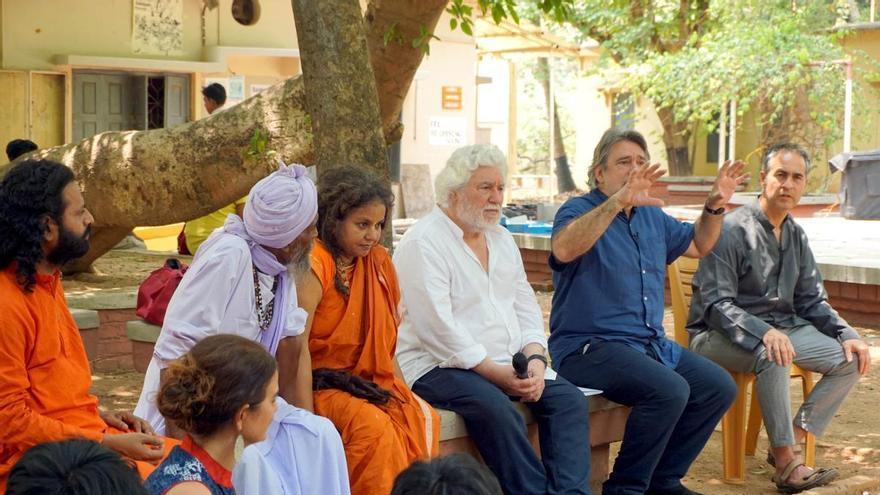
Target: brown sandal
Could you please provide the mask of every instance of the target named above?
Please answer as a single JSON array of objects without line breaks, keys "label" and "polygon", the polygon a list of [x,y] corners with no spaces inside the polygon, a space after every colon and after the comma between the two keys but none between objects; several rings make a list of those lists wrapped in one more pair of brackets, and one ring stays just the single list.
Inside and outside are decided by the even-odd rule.
[{"label": "brown sandal", "polygon": [[828,484],[839,476],[839,472],[833,468],[820,468],[814,469],[810,475],[805,477],[799,482],[787,481],[793,471],[799,467],[804,465],[803,460],[797,455],[783,470],[781,475],[774,475],[772,479],[776,485],[778,491],[782,493],[791,494],[797,493]]},{"label": "brown sandal", "polygon": [[[795,457],[803,455],[803,449],[800,443],[792,446],[792,450]],[[772,467],[776,467],[775,459],[772,453],[772,450],[768,449],[767,454],[767,458],[766,462]]]}]

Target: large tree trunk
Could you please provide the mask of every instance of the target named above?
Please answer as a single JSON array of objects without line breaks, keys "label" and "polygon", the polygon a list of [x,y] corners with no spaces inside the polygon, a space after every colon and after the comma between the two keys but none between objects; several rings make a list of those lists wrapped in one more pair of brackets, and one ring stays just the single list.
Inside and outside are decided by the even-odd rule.
[{"label": "large tree trunk", "polygon": [[359,0],[292,0],[306,93],[306,106],[311,119],[315,158],[319,176],[326,170],[341,165],[355,165],[368,168],[388,182],[389,176],[387,154],[373,71],[370,61]]},{"label": "large tree trunk", "polygon": [[555,167],[555,172],[557,179],[557,189],[559,193],[571,192],[576,189],[570,168],[561,131],[557,103],[555,97],[551,100],[549,63],[547,57],[540,57],[537,61],[537,74],[538,78],[541,82],[545,98],[545,104],[548,111],[548,120],[550,117],[550,111],[553,112],[552,118],[554,127],[553,134],[553,156]]},{"label": "large tree trunk", "polygon": [[689,158],[689,152],[688,143],[691,132],[686,123],[676,122],[671,109],[667,107],[657,110],[657,112],[664,130],[663,139],[667,155],[669,176],[690,176],[694,173]]},{"label": "large tree trunk", "polygon": [[[367,40],[378,93],[379,106],[387,143],[397,142],[402,134],[402,128],[398,118],[412,81],[425,53],[421,48],[412,46],[412,41],[418,38],[422,27],[433,33],[437,23],[449,2],[445,0],[371,0],[364,16],[367,32]],[[388,33],[392,33],[387,44],[385,40]]]}]

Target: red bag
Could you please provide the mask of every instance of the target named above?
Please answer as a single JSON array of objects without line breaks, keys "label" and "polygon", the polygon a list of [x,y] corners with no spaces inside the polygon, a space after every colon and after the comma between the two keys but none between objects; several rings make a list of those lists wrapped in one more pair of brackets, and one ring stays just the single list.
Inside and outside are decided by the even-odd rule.
[{"label": "red bag", "polygon": [[149,323],[160,326],[163,324],[168,304],[188,267],[187,265],[174,258],[168,258],[163,267],[152,272],[141,284],[138,291],[136,314],[141,318]]}]

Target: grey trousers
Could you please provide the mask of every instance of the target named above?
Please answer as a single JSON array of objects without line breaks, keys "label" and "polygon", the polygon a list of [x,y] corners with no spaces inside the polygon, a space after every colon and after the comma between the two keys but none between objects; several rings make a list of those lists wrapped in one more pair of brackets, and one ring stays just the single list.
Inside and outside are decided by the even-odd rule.
[{"label": "grey trousers", "polygon": [[690,346],[693,351],[710,359],[728,370],[756,374],[755,386],[771,446],[776,447],[795,445],[793,424],[820,437],[846,396],[859,379],[858,368],[858,357],[854,354],[852,362],[846,362],[841,344],[836,340],[820,332],[813,325],[802,325],[787,329],[778,329],[788,335],[795,350],[794,363],[802,368],[823,375],[801,406],[793,421],[790,402],[790,367],[782,367],[769,360],[762,344],[752,353],[733,343],[725,333],[718,331],[706,331],[693,337]]}]

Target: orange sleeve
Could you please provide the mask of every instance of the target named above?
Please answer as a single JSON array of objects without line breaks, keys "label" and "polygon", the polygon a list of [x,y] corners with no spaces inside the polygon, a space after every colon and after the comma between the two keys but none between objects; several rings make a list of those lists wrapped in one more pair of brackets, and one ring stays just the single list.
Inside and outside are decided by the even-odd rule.
[{"label": "orange sleeve", "polygon": [[[4,444],[23,450],[41,443],[77,437],[100,441],[104,438],[102,432],[75,427],[42,415],[32,409],[28,404],[29,390],[33,385],[30,381],[27,364],[34,351],[35,322],[26,309],[6,304],[0,312],[0,429]],[[75,377],[57,377],[57,382],[39,385],[50,389],[54,388],[65,387],[65,381]],[[15,300],[6,293],[5,298]]]}]

